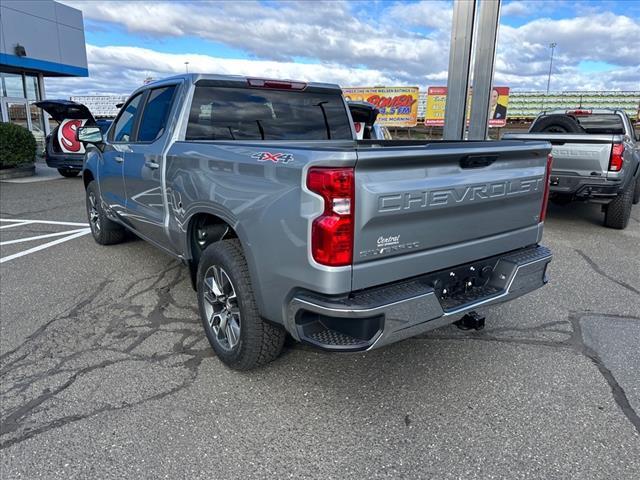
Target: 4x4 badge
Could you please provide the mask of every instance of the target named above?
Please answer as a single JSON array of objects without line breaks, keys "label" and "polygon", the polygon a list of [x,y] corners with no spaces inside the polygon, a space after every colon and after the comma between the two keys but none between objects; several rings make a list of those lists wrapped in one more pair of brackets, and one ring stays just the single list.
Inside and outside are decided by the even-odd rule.
[{"label": "4x4 badge", "polygon": [[288,163],[293,162],[294,158],[293,154],[278,152],[273,153],[271,152],[257,152],[250,157],[257,158],[259,162],[265,162],[270,161],[276,163]]}]

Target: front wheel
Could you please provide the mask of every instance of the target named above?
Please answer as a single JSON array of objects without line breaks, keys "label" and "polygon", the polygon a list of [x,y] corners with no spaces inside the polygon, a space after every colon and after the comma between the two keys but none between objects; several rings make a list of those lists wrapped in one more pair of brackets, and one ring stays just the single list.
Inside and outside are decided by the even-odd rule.
[{"label": "front wheel", "polygon": [[627,226],[630,218],[634,195],[635,186],[634,182],[629,182],[629,184],[612,202],[607,205],[605,212],[605,225],[610,228],[621,229],[625,229]]},{"label": "front wheel", "polygon": [[275,359],[281,352],[286,334],[282,328],[267,322],[261,318],[256,303],[245,258],[238,239],[228,239],[211,244],[202,253],[198,267],[197,278],[197,289],[200,316],[208,339],[217,356],[225,365],[237,370],[248,370],[265,364]]},{"label": "front wheel", "polygon": [[126,233],[124,227],[108,218],[103,209],[100,199],[100,197],[95,179],[88,184],[86,191],[86,204],[87,214],[92,235],[94,239],[98,244],[105,245],[120,243],[125,239]]},{"label": "front wheel", "polygon": [[63,177],[72,178],[77,176],[80,171],[80,170],[64,168],[59,168],[57,169],[59,173],[59,174],[63,176]]}]

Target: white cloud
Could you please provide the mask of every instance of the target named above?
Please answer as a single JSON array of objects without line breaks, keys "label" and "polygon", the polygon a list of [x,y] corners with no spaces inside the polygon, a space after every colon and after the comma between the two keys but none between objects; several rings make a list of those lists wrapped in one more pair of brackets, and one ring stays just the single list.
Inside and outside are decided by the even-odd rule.
[{"label": "white cloud", "polygon": [[516,0],[503,5],[501,8],[501,16],[522,16],[530,14],[532,5],[521,1]]},{"label": "white cloud", "polygon": [[148,76],[157,79],[185,72],[184,62],[189,60],[189,70],[193,72],[226,74],[235,74],[248,76],[334,83],[342,85],[392,84],[400,82],[381,70],[358,68],[350,68],[333,64],[306,64],[291,62],[220,58],[204,55],[163,53],[144,48],[115,46],[101,47],[87,44],[87,54],[89,58],[90,79],[80,78],[46,78],[46,91],[49,98],[64,98],[74,94],[114,94],[129,93],[141,85]]},{"label": "white cloud", "polygon": [[[437,1],[379,3],[376,15],[356,18],[352,4],[345,2],[197,2],[193,3],[145,2],[85,2],[67,1],[82,10],[86,19],[117,24],[129,31],[132,45],[128,47],[99,47],[89,45],[87,49],[91,77],[87,79],[48,79],[49,92],[63,95],[82,92],[127,92],[138,86],[148,74],[156,78],[184,71],[184,61],[189,60],[191,70],[316,80],[350,85],[363,84],[397,84],[426,86],[446,83],[451,20],[451,1]],[[581,8],[582,15],[564,19],[537,18],[518,26],[500,25],[496,66],[496,82],[520,89],[545,88],[549,62],[549,42],[556,42],[552,85],[554,89],[577,89],[590,88],[638,90],[640,82],[638,52],[634,40],[640,37],[640,18]],[[172,54],[135,47],[136,37],[164,39],[191,36],[222,44],[250,55],[251,59],[227,59],[187,52]],[[518,2],[504,4],[503,15],[524,14],[525,8],[535,13],[539,2]],[[580,70],[579,65],[584,60],[612,64],[608,72],[591,73]],[[305,58],[305,63],[296,63],[295,58]]]}]

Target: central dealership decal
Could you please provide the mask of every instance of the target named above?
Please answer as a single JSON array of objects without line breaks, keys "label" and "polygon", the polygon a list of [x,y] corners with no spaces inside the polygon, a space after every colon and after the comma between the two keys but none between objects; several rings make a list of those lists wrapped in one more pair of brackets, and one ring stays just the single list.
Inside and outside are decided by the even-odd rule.
[{"label": "central dealership decal", "polygon": [[77,130],[86,123],[87,119],[66,119],[60,123],[57,132],[57,137],[60,148],[65,153],[85,153],[84,145],[76,139]]},{"label": "central dealership decal", "polygon": [[293,154],[286,153],[280,152],[257,152],[250,156],[253,158],[257,158],[259,162],[265,162],[282,163],[286,164],[292,162],[294,158]]},{"label": "central dealership decal", "polygon": [[347,101],[364,101],[375,105],[380,111],[376,122],[383,126],[404,127],[411,127],[417,125],[418,102],[419,91],[419,87],[355,87],[353,88],[343,88],[343,95]]}]

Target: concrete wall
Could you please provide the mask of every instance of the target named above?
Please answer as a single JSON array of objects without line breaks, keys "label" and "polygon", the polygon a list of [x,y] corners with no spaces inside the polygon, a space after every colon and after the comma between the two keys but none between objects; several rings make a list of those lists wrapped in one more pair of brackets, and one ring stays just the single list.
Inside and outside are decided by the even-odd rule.
[{"label": "concrete wall", "polygon": [[[0,5],[0,65],[27,70],[42,71],[45,75],[88,76],[83,19],[81,11],[50,0],[1,0]],[[15,44],[21,44],[27,52],[25,57],[15,56]]]}]

